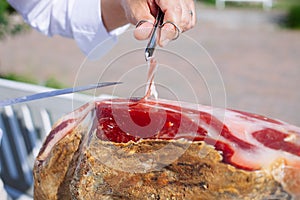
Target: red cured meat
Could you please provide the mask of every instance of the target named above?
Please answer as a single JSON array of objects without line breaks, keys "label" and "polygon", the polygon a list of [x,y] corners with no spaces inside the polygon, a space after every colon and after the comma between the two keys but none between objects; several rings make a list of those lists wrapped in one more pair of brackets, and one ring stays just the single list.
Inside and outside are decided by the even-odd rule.
[{"label": "red cured meat", "polygon": [[[171,140],[184,139],[190,141],[203,141],[215,147],[216,150],[220,151],[223,157],[223,162],[231,165],[237,168],[250,171],[259,170],[264,170],[268,171],[290,192],[296,195],[300,195],[300,185],[296,184],[300,176],[300,128],[286,123],[259,115],[239,111],[222,109],[215,108],[194,104],[164,100],[134,100],[117,99],[113,100],[106,100],[89,103],[63,118],[53,130],[47,140],[37,159],[42,162],[48,155],[51,149],[59,139],[63,138],[71,129],[79,124],[91,111],[95,111],[96,115],[93,126],[96,130],[96,134],[99,139],[119,143],[125,143],[131,141],[137,142],[142,139],[154,139]],[[292,175],[296,179],[293,183],[290,179]]]}]

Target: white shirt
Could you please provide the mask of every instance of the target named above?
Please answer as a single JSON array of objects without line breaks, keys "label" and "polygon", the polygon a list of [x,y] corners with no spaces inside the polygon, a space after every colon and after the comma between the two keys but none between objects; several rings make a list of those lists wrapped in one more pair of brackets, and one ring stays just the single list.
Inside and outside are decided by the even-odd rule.
[{"label": "white shirt", "polygon": [[100,45],[101,51],[97,50],[97,57],[102,55],[111,49],[111,48],[116,41],[118,35],[125,31],[128,25],[119,28],[114,30],[109,33],[107,31],[103,24],[101,16],[101,0],[7,0],[23,17],[26,23],[30,24],[34,28],[46,35],[50,36],[55,35],[60,35],[65,37],[74,38],[81,50],[87,55],[91,53],[93,49]]}]

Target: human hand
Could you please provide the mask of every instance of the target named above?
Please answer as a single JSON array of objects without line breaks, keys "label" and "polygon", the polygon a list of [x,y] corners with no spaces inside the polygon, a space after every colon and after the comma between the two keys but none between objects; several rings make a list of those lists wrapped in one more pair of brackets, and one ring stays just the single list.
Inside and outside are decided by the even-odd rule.
[{"label": "human hand", "polygon": [[161,46],[165,46],[170,41],[177,37],[179,33],[186,31],[190,29],[195,26],[196,20],[196,16],[195,9],[194,0],[101,0],[102,16],[105,25],[108,31],[110,31],[118,27],[127,23],[131,23],[135,25],[138,25],[134,32],[135,38],[139,40],[144,40],[149,38],[154,24],[156,16],[158,12],[158,7],[162,10],[164,14],[164,25],[162,26],[158,35],[158,44]]},{"label": "human hand", "polygon": [[133,24],[137,24],[134,34],[135,38],[139,40],[144,40],[150,37],[153,26],[159,8],[163,11],[164,15],[164,25],[161,27],[158,42],[159,46],[164,46],[168,44],[172,40],[176,38],[179,33],[186,31],[190,29],[195,26],[196,21],[195,6],[193,0],[123,0],[122,5],[126,14],[128,21]]}]

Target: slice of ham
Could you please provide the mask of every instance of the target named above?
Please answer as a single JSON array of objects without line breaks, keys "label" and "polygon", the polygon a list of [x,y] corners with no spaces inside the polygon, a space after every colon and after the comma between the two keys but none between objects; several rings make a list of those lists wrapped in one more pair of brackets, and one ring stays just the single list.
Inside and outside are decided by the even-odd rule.
[{"label": "slice of ham", "polygon": [[287,191],[296,198],[300,197],[300,128],[278,120],[274,120],[263,116],[234,110],[214,108],[202,105],[164,100],[135,100],[116,99],[112,100],[104,100],[87,104],[70,114],[61,119],[61,120],[50,133],[37,159],[38,164],[42,165],[44,160],[48,157],[51,150],[59,140],[66,136],[70,131],[84,119],[90,111],[95,111],[96,115],[93,126],[96,130],[97,137],[102,140],[118,143],[126,143],[130,141],[136,142],[144,139],[165,140],[175,140],[182,139],[190,141],[203,141],[208,144],[214,146],[216,150],[220,151],[223,158],[223,162],[247,171],[263,170],[271,174],[283,187]]}]

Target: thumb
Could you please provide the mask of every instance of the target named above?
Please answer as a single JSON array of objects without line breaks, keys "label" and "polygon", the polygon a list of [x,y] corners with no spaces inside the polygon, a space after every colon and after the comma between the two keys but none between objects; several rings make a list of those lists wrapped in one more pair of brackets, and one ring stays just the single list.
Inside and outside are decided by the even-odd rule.
[{"label": "thumb", "polygon": [[122,5],[126,14],[126,16],[129,22],[133,24],[136,24],[136,28],[134,31],[134,37],[139,40],[144,40],[148,38],[150,36],[155,20],[154,16],[152,15],[154,10],[155,2],[150,0],[124,0]]},{"label": "thumb", "polygon": [[154,20],[141,20],[137,23],[136,28],[134,31],[134,37],[138,40],[145,40],[150,37],[151,32],[153,28],[154,22]]}]

